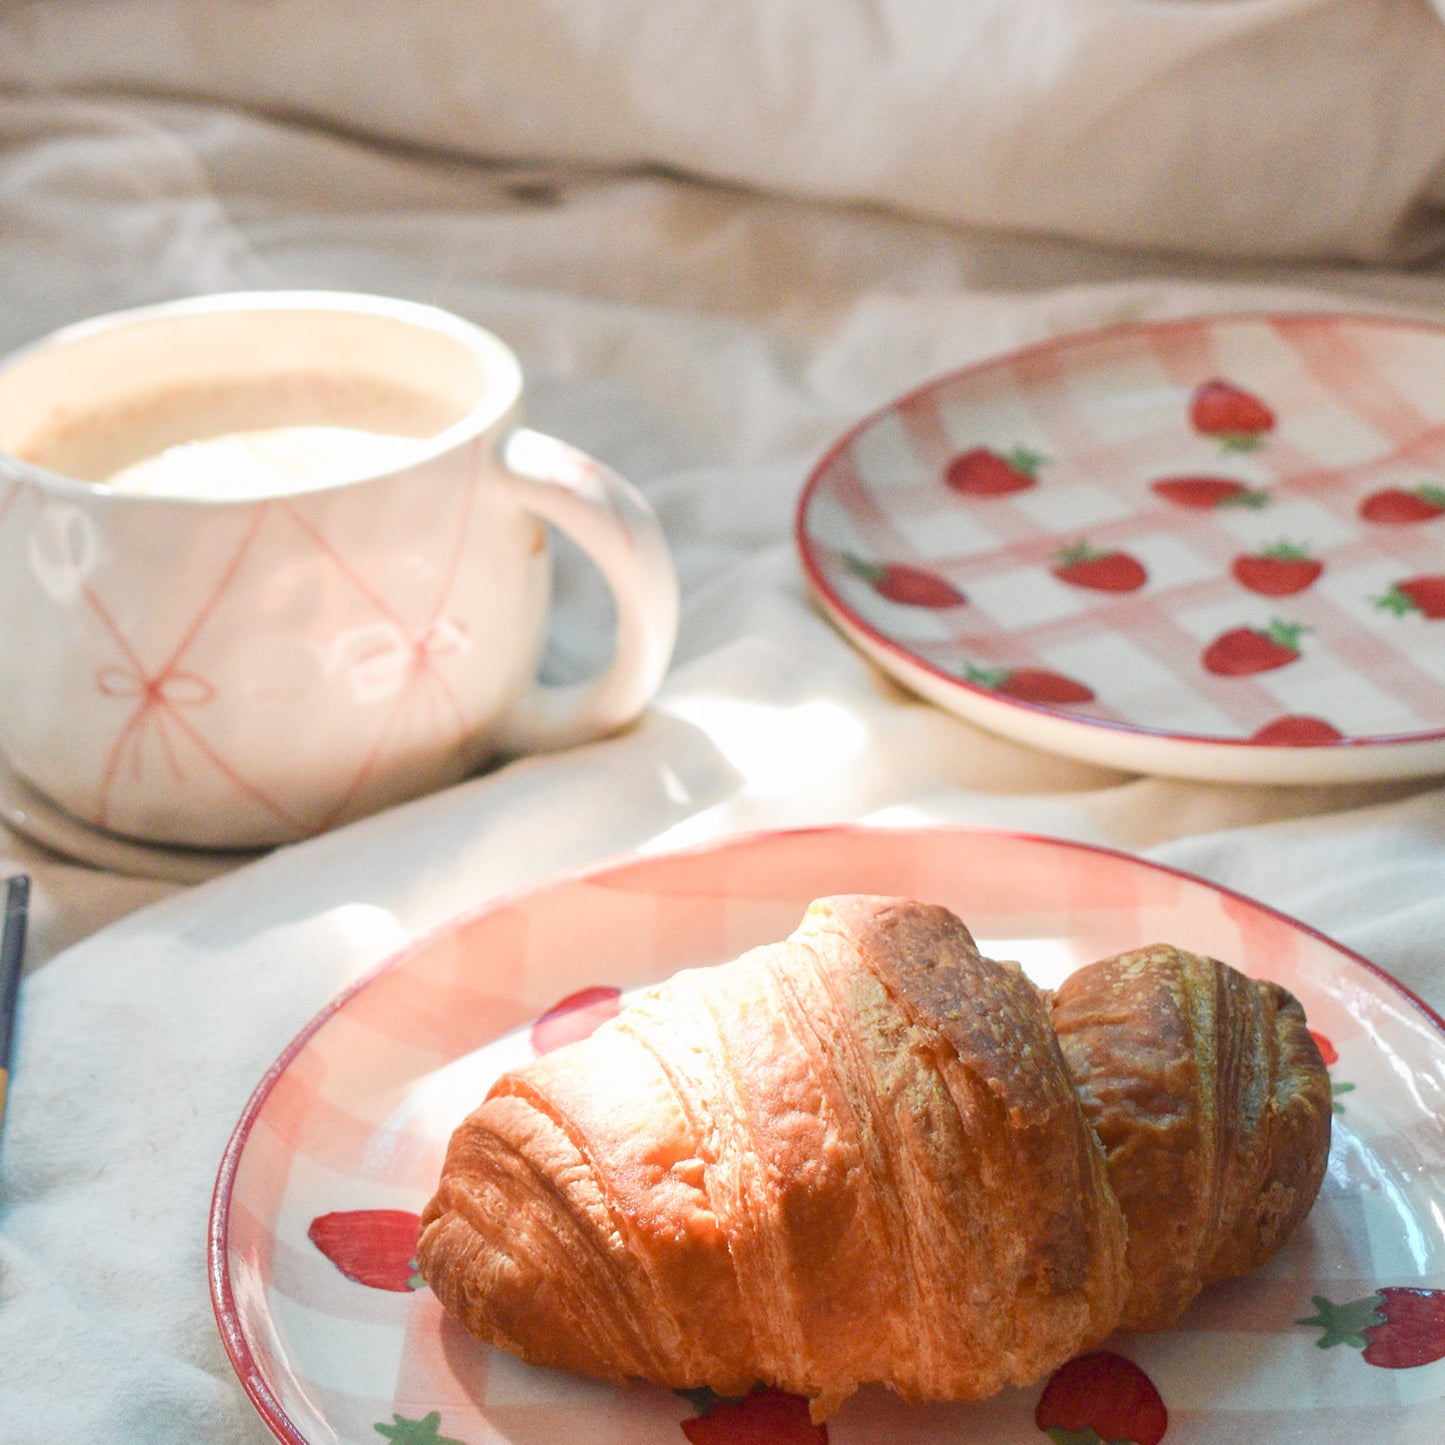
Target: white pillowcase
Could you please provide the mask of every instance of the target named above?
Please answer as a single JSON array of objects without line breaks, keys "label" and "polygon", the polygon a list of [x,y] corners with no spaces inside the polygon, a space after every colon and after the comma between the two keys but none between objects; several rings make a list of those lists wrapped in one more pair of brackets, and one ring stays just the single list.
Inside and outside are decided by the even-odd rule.
[{"label": "white pillowcase", "polygon": [[813,198],[871,203],[974,226],[1230,256],[1413,260],[1445,239],[1445,25],[1427,0],[213,0],[9,0],[0,19],[0,86],[31,90],[104,88],[211,98],[481,158],[674,168],[696,175]]}]

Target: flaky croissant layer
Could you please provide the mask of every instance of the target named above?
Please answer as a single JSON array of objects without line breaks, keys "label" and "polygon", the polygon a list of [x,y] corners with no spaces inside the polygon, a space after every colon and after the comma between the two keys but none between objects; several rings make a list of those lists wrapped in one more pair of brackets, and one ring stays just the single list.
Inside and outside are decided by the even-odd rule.
[{"label": "flaky croissant layer", "polygon": [[983,959],[964,925],[946,909],[905,899],[850,895],[815,901],[792,937],[722,966],[679,972],[588,1037],[504,1075],[452,1137],[437,1193],[423,1214],[419,1267],[445,1307],[477,1338],[533,1362],[618,1381],[634,1378],[737,1396],[762,1383],[809,1396],[820,1419],[864,1382],[884,1382],[908,1400],[967,1400],[1037,1379],[1122,1325],[1170,1324],[1204,1284],[1262,1263],[1306,1214],[1323,1174],[1331,1117],[1329,1082],[1297,1001],[1276,985],[1251,981],[1223,964],[1159,946],[1078,970],[1051,998],[1014,964]]}]

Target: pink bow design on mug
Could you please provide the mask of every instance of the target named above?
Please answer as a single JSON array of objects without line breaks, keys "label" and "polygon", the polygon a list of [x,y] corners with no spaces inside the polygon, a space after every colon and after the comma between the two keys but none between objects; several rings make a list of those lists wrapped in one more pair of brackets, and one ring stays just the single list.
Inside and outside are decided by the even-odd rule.
[{"label": "pink bow design on mug", "polygon": [[411,677],[430,671],[437,660],[469,650],[471,641],[467,625],[455,618],[442,616],[435,619],[413,639],[395,621],[381,621],[348,632],[336,639],[332,649],[332,665],[349,654],[347,672],[355,699],[364,705],[378,702],[395,695]]},{"label": "pink bow design on mug", "polygon": [[103,696],[135,700],[138,705],[117,740],[107,775],[112,776],[124,753],[129,751],[132,773],[139,778],[143,770],[142,747],[147,733],[153,727],[172,774],[179,779],[184,775],[160,719],[166,714],[175,715],[178,709],[201,706],[215,698],[215,688],[196,674],[167,670],[154,676],[146,676],[137,665],[107,664],[96,673],[97,687]]},{"label": "pink bow design on mug", "polygon": [[148,678],[138,668],[109,664],[99,669],[96,679],[99,692],[108,697],[141,699],[144,707],[195,707],[210,701],[215,695],[215,689],[201,677],[190,673],[170,671]]}]

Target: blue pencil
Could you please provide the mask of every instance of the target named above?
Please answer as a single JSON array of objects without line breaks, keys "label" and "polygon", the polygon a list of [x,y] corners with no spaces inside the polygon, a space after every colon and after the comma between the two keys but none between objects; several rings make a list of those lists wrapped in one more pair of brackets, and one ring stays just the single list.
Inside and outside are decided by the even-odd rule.
[{"label": "blue pencil", "polygon": [[0,1124],[3,1122],[26,928],[29,887],[29,878],[21,873],[6,880],[3,924],[0,933]]}]

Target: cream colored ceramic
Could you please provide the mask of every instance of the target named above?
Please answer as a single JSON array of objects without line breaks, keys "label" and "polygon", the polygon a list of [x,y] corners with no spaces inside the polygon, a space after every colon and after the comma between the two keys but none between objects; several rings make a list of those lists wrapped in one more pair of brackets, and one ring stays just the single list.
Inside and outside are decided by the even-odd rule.
[{"label": "cream colored ceramic", "polygon": [[[498,338],[448,313],[412,303],[337,293],[254,293],[198,298],[99,319],[52,335],[0,367],[0,749],[26,782],[86,824],[150,842],[231,848],[295,839],[460,779],[497,753],[563,747],[607,733],[637,716],[665,671],[676,627],[677,583],[659,525],[642,497],[615,473],[564,443],[520,426],[523,379],[517,359]],[[46,434],[95,431],[100,418],[116,435],[88,437],[113,463],[187,439],[175,395],[200,396],[211,429],[233,431],[322,422],[415,436],[398,461],[393,435],[371,473],[255,495],[135,495],[23,459],[85,452],[45,451]],[[614,656],[596,679],[564,688],[537,684],[549,610],[550,577],[545,522],[557,525],[592,558],[609,584],[618,612]]]}]

